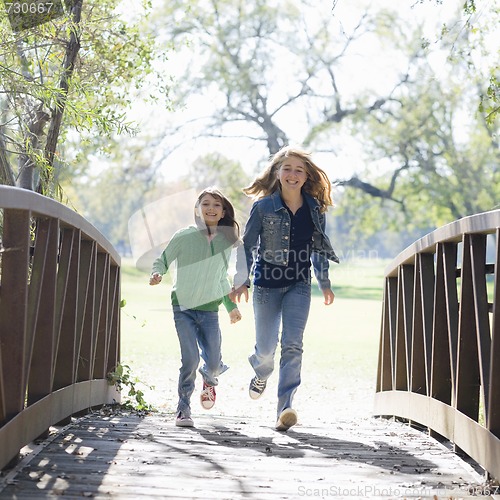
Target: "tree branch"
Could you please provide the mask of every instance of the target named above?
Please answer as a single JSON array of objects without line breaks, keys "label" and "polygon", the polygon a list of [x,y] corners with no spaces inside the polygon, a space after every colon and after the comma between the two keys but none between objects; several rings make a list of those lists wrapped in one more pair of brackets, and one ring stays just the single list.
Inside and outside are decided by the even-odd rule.
[{"label": "tree branch", "polygon": [[390,190],[384,190],[377,187],[372,184],[360,180],[357,176],[353,176],[353,177],[347,180],[341,181],[337,181],[336,186],[347,186],[362,190],[363,191],[373,197],[378,197],[382,199],[386,199],[397,203],[404,207],[404,201],[396,199],[392,196],[392,192],[394,188],[392,181]]}]

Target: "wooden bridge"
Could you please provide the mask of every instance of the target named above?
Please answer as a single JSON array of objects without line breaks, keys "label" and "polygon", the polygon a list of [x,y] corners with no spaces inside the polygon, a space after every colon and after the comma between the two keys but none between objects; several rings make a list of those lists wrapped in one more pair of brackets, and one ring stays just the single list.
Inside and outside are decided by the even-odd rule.
[{"label": "wooden bridge", "polygon": [[496,480],[500,478],[500,322],[498,306],[500,254],[500,210],[471,216],[434,231],[401,253],[387,269],[381,328],[379,366],[375,394],[361,394],[361,409],[346,395],[343,405],[329,406],[326,386],[324,399],[311,406],[308,421],[283,434],[264,424],[247,406],[234,405],[232,414],[215,414],[197,419],[195,429],[177,429],[171,415],[158,412],[143,417],[110,405],[121,397],[106,377],[120,362],[120,258],[111,245],[84,219],[59,203],[28,191],[0,185],[0,469],[0,498],[78,497],[109,498],[255,498],[384,498],[496,496],[500,493]]}]

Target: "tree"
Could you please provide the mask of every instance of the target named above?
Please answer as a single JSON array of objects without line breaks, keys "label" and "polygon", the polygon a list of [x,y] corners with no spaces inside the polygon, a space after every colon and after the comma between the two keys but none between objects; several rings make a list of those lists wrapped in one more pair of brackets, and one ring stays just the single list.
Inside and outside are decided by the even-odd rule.
[{"label": "tree", "polygon": [[[356,113],[369,113],[375,109],[380,109],[391,95],[367,96],[364,102],[357,102],[349,98],[345,89],[350,83],[342,80],[342,63],[352,46],[364,35],[375,30],[376,18],[366,15],[347,34],[333,19],[329,5],[312,21],[307,21],[316,6],[287,0],[270,3],[263,0],[249,2],[228,0],[192,1],[187,10],[185,3],[178,0],[166,3],[158,18],[177,19],[176,23],[158,25],[157,29],[179,44],[186,43],[194,55],[180,79],[179,93],[185,97],[197,93],[207,96],[214,105],[214,111],[203,125],[204,136],[223,137],[245,136],[265,144],[268,154],[272,154],[285,144],[298,139],[298,134],[290,129],[290,120],[297,121],[297,116],[307,116],[307,123],[301,123],[306,130],[300,141],[307,146],[313,142],[320,131],[331,123],[338,123]],[[289,61],[278,65],[277,61]]]},{"label": "tree", "polygon": [[[487,3],[481,2],[478,7],[475,0],[464,0],[462,10],[462,18],[459,24],[460,28],[456,39],[465,37],[469,43],[453,45],[450,52],[450,57],[464,60],[469,64],[475,65],[474,61],[479,54],[489,60],[489,56],[493,57],[483,77],[487,84],[482,83],[479,87],[479,102],[478,109],[483,115],[488,125],[494,125],[500,113],[500,81],[498,76],[500,68],[498,60],[498,50],[485,51],[485,46],[489,40],[498,39],[497,28],[500,21],[500,11],[495,5],[491,6]],[[440,40],[447,46],[448,35],[457,31],[444,22],[441,28]],[[442,3],[442,0],[430,0],[438,4]],[[423,0],[418,3],[423,3]]]},{"label": "tree", "polygon": [[208,186],[216,186],[231,200],[236,210],[245,210],[249,208],[247,201],[249,199],[242,193],[242,187],[250,184],[250,177],[244,171],[240,163],[229,159],[220,154],[209,153],[198,158],[192,165],[189,173],[186,177],[187,184],[200,191]]},{"label": "tree", "polygon": [[[189,89],[211,98],[214,109],[200,134],[216,137],[243,135],[265,144],[269,154],[286,142],[299,142],[316,151],[338,153],[346,137],[357,136],[360,149],[359,165],[352,177],[333,179],[337,184],[392,204],[392,213],[400,212],[405,220],[419,221],[428,228],[429,220],[421,221],[419,199],[408,195],[420,192],[420,200],[435,207],[430,213],[433,225],[492,207],[496,195],[491,183],[496,181],[495,128],[484,122],[459,145],[455,139],[463,116],[470,118],[471,96],[450,79],[450,90],[434,86],[435,79],[447,85],[446,74],[423,70],[432,51],[419,25],[412,20],[404,21],[389,10],[367,13],[348,29],[340,30],[335,18],[335,5],[328,16],[310,17],[311,10],[319,4],[283,0],[270,3],[262,0],[250,3],[241,1],[212,0],[208,2],[192,2],[192,8],[184,16],[183,3],[174,1],[165,6],[166,15],[178,21],[165,28],[171,38],[187,40],[194,51],[196,64],[189,62],[181,79]],[[345,77],[347,61],[360,47],[361,38],[402,59],[399,72],[388,74],[384,93]],[[465,74],[460,60],[451,58],[447,63],[449,70]],[[385,170],[378,175],[373,171],[374,163],[383,157]],[[469,65],[468,81],[480,82],[479,74]],[[464,45],[464,39],[453,37],[456,54]],[[479,140],[486,154],[473,157]],[[472,177],[474,181],[460,187],[460,179]],[[469,97],[462,101],[458,98],[460,92]]]},{"label": "tree", "polygon": [[[70,160],[65,143],[94,135],[112,139],[113,134],[132,131],[132,125],[128,122],[124,111],[130,103],[132,93],[152,71],[151,64],[155,47],[150,37],[141,32],[138,23],[128,22],[115,11],[119,0],[74,0],[66,14],[47,23],[18,32],[12,31],[4,11],[0,9],[0,181],[39,191],[52,196],[56,194],[59,177]],[[148,1],[142,5],[147,10]]]}]

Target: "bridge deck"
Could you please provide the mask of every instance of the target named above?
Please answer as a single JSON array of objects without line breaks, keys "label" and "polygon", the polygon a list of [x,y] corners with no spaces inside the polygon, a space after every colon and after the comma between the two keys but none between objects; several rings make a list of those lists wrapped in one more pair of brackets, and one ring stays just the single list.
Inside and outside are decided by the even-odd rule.
[{"label": "bridge deck", "polygon": [[174,426],[171,413],[155,413],[144,417],[117,412],[109,414],[92,413],[55,432],[45,441],[37,444],[14,469],[5,472],[0,481],[0,498],[101,498],[134,499],[139,498],[244,499],[344,498],[414,498],[430,497],[463,498],[475,490],[484,493],[483,478],[473,468],[445,447],[425,434],[402,423],[367,417],[322,419],[300,423],[286,434],[277,432],[257,415],[245,417],[205,412],[196,418],[196,428],[183,430]]}]

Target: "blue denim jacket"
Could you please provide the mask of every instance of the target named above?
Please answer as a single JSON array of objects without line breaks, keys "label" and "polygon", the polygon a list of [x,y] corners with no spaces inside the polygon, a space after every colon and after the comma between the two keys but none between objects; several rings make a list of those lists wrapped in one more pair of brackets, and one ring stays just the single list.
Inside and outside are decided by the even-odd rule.
[{"label": "blue denim jacket", "polygon": [[[245,229],[243,237],[243,244],[238,249],[237,254],[236,273],[233,284],[237,287],[245,283],[249,287],[249,277],[255,258],[261,258],[272,264],[286,266],[289,248],[291,215],[283,204],[279,190],[272,194],[257,201],[253,204]],[[319,203],[310,195],[303,191],[303,197],[309,208],[314,226],[311,260],[313,264],[314,272],[321,289],[330,288],[331,284],[328,275],[329,264],[328,260],[338,263],[339,261],[325,232],[326,223],[325,214],[320,212]]]}]

